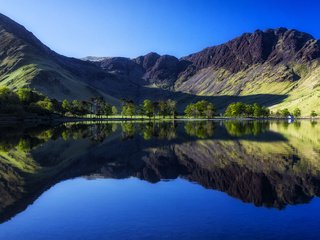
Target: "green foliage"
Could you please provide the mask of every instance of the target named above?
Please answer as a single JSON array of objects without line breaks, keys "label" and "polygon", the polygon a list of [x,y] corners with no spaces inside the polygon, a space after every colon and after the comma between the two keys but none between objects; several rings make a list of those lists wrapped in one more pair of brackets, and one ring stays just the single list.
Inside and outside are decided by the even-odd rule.
[{"label": "green foliage", "polygon": [[163,117],[163,118],[167,116],[172,116],[173,118],[175,117],[176,109],[176,102],[170,99],[169,99],[165,101],[160,101],[157,103],[153,103],[154,109],[155,114],[157,109],[158,111],[158,115]]},{"label": "green foliage", "polygon": [[65,99],[64,101],[63,99],[62,106],[63,111],[67,112],[71,110],[71,106],[69,102],[67,102],[69,101]]},{"label": "green foliage", "polygon": [[277,112],[276,114],[281,117],[287,117],[291,115],[290,111],[286,108],[284,109],[282,109],[278,111]]},{"label": "green foliage", "polygon": [[177,105],[176,101],[169,99],[166,101],[167,109],[167,113],[175,118],[176,110],[176,105]]},{"label": "green foliage", "polygon": [[70,113],[74,114],[75,115],[83,115],[90,112],[89,108],[89,104],[87,102],[83,101],[73,100],[71,103],[65,102],[65,105],[63,101],[62,105],[62,109],[64,109],[64,111],[68,111],[69,108]]},{"label": "green foliage", "polygon": [[112,110],[112,106],[110,104],[106,103],[105,102],[102,106],[102,111],[103,115],[109,116],[112,115],[113,111]]},{"label": "green foliage", "polygon": [[18,104],[20,102],[19,99],[18,95],[14,92],[8,88],[6,87],[0,87],[0,102],[2,105],[9,104]]},{"label": "green foliage", "polygon": [[159,108],[159,115],[160,115],[164,118],[165,116],[169,114],[167,103],[168,102],[162,101],[160,101],[158,106]]},{"label": "green foliage", "polygon": [[214,131],[215,127],[214,122],[210,121],[189,121],[191,122],[187,122],[184,127],[185,129],[185,131],[188,135],[198,137],[196,138],[201,138],[203,139],[212,137],[214,135]]},{"label": "green foliage", "polygon": [[185,108],[184,112],[186,116],[191,117],[205,117],[210,118],[214,116],[215,112],[215,106],[211,103],[205,100],[202,100],[195,103],[190,104]]},{"label": "green foliage", "polygon": [[36,105],[40,107],[42,109],[49,112],[53,112],[54,111],[53,104],[50,99],[46,98],[45,99],[37,102]]},{"label": "green foliage", "polygon": [[[0,109],[2,114],[22,114],[31,113],[43,115],[49,115],[53,113],[58,113],[64,114],[70,116],[79,115],[83,115],[92,113],[92,106],[91,102],[74,100],[71,103],[67,100],[63,100],[63,102],[60,102],[55,99],[50,99],[33,91],[33,90],[26,88],[22,88],[17,90],[16,92],[8,88],[4,87],[0,87]],[[105,102],[103,98],[99,97],[94,99],[94,104],[96,105],[96,109],[95,113],[99,115],[104,115],[108,116],[115,112],[116,108]]]},{"label": "green foliage", "polygon": [[293,116],[296,117],[300,117],[301,115],[301,110],[299,108],[295,108],[293,112]]},{"label": "green foliage", "polygon": [[118,109],[114,106],[112,106],[112,115],[117,115],[118,113]]},{"label": "green foliage", "polygon": [[17,94],[20,102],[24,104],[30,104],[30,103],[39,101],[43,99],[44,98],[43,96],[28,88],[21,88],[17,90]]},{"label": "green foliage", "polygon": [[121,125],[122,127],[123,138],[132,138],[134,136],[135,132],[135,128],[133,123],[131,122],[125,122]]},{"label": "green foliage", "polygon": [[143,113],[150,118],[151,118],[152,115],[153,117],[154,111],[153,105],[151,100],[146,99],[145,101],[144,99],[143,106]]},{"label": "green foliage", "polygon": [[310,114],[311,117],[317,117],[319,115],[313,110]]},{"label": "green foliage", "polygon": [[256,136],[262,133],[267,131],[269,128],[269,124],[268,122],[248,121],[250,122],[234,121],[225,121],[224,124],[227,131],[231,136],[241,137],[242,136],[248,135],[252,135]]},{"label": "green foliage", "polygon": [[199,115],[199,111],[197,109],[195,104],[191,104],[187,105],[184,111],[185,115],[188,117],[197,117]]},{"label": "green foliage", "polygon": [[21,151],[26,152],[31,151],[29,150],[33,147],[31,147],[31,143],[29,139],[25,139],[21,138],[19,141],[18,146],[17,144],[17,148]]},{"label": "green foliage", "polygon": [[227,108],[224,115],[228,117],[268,117],[270,114],[270,110],[267,108],[256,103],[252,104],[253,105],[243,103],[241,102],[237,102],[235,103],[231,103]]},{"label": "green foliage", "polygon": [[135,113],[136,108],[134,102],[132,101],[127,101],[129,102],[125,102],[123,105],[122,110],[122,115],[127,116],[131,116],[132,119],[132,117]]}]

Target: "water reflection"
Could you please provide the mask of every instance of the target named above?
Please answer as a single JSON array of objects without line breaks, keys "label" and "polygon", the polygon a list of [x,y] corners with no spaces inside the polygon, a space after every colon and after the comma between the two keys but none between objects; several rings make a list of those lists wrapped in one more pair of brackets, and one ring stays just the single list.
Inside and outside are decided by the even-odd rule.
[{"label": "water reflection", "polygon": [[83,123],[70,123],[57,126],[2,126],[0,140],[0,220],[5,221],[24,209],[50,187],[60,181],[80,176],[114,178],[136,177],[151,182],[156,182],[165,179],[183,178],[197,183],[209,189],[217,189],[242,200],[260,206],[283,208],[289,204],[307,203],[315,196],[320,196],[320,126],[315,122],[302,121],[296,123],[260,121],[239,122],[227,121],[223,122],[201,121],[175,122],[163,122],[135,123],[135,122],[87,124]]}]

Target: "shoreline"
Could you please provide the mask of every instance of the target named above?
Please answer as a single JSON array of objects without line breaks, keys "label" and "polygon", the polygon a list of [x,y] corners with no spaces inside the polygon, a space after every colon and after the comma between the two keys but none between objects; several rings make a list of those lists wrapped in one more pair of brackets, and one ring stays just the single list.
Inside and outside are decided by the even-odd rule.
[{"label": "shoreline", "polygon": [[305,120],[316,121],[320,120],[320,117],[313,118],[309,117],[302,117],[290,119],[286,118],[278,118],[274,117],[262,118],[238,117],[225,117],[203,118],[189,118],[185,117],[185,118],[181,117],[173,118],[162,118],[156,117],[158,118],[130,117],[107,117],[109,118],[104,117],[100,118],[94,117],[90,118],[86,117],[82,117],[50,116],[28,116],[24,117],[10,116],[0,116],[0,124],[19,123],[33,123],[46,124],[76,122],[106,122],[110,121],[121,122],[128,122],[137,121],[141,122],[178,121],[258,121],[264,120],[268,121],[277,120],[288,120],[286,121]]}]

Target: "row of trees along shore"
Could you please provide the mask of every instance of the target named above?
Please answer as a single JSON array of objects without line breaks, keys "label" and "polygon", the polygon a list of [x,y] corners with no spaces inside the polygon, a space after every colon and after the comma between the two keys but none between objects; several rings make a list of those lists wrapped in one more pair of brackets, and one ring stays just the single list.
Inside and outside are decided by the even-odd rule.
[{"label": "row of trees along shore", "polygon": [[170,99],[163,101],[152,101],[148,99],[145,99],[141,105],[135,105],[133,101],[127,100],[122,100],[122,113],[121,111],[122,116],[130,116],[131,118],[136,115],[149,117],[149,119],[157,117],[161,117],[163,118],[170,117],[175,118],[177,114],[176,105],[176,101],[174,101]]},{"label": "row of trees along shore", "polygon": [[80,101],[76,100],[70,101],[65,100],[61,102],[55,99],[51,99],[32,90],[28,88],[21,88],[15,91],[12,90],[6,87],[0,87],[0,110],[1,114],[9,114],[13,115],[22,116],[27,114],[48,115],[56,114],[70,116],[82,116],[90,114],[99,115],[107,115],[116,114],[117,110],[115,107],[105,102],[102,97],[93,98],[88,101]]},{"label": "row of trees along shore", "polygon": [[[135,104],[134,101],[122,99],[122,109],[119,111],[116,106],[113,106],[105,101],[102,97],[96,97],[86,101],[73,100],[73,101],[64,100],[61,102],[55,99],[50,99],[28,88],[22,88],[14,91],[6,87],[0,87],[0,114],[8,114],[21,115],[33,113],[40,115],[58,114],[68,116],[80,116],[99,117],[119,116],[123,117],[156,118],[176,118],[177,114],[176,101],[170,99],[158,101],[145,100],[140,104]],[[290,116],[301,117],[301,111],[298,107],[291,112],[286,108],[279,110],[274,113],[267,108],[256,103],[252,104],[247,104],[240,102],[236,102],[228,105],[223,116],[230,117],[286,117]],[[217,115],[216,108],[210,101],[202,100],[190,104],[185,107],[184,112],[185,117],[192,118],[211,118]],[[311,111],[310,117],[317,117],[318,115],[315,111]]]}]

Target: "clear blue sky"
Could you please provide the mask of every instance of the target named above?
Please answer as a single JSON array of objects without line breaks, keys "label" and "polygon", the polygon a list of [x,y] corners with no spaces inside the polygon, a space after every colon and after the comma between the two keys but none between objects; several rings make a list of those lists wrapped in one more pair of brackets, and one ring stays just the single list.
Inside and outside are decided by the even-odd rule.
[{"label": "clear blue sky", "polygon": [[154,51],[164,54],[170,54],[179,57],[198,51],[208,46],[216,45],[229,40],[245,32],[251,32],[257,29],[275,28],[280,26],[298,29],[310,33],[316,38],[320,38],[320,4],[316,0],[294,1],[286,1],[276,0],[264,1],[252,0],[238,1],[224,0],[220,1],[214,0],[118,0],[0,0],[0,11],[23,25],[32,32],[43,42],[55,51],[68,56],[81,57],[90,55],[97,56],[119,56],[134,57]]}]

